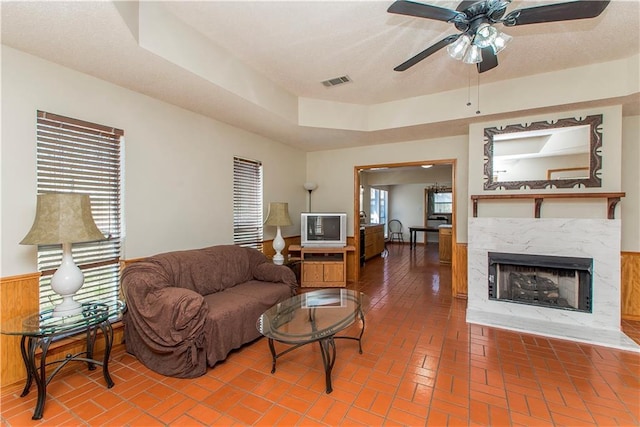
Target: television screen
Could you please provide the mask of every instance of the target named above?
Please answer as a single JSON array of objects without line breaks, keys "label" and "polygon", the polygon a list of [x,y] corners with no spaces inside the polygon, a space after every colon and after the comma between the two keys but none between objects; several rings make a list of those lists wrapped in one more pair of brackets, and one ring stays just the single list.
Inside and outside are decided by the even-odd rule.
[{"label": "television screen", "polygon": [[339,216],[318,216],[314,217],[309,217],[307,225],[307,237],[309,241],[326,240],[340,240],[341,232],[341,220]]}]

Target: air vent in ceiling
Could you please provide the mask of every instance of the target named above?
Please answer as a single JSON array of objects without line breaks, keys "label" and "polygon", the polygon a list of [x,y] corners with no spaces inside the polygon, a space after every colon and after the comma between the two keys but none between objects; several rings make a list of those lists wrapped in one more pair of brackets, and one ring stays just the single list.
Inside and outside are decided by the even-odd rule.
[{"label": "air vent in ceiling", "polygon": [[349,76],[345,75],[340,77],[334,78],[328,80],[322,81],[322,84],[326,87],[331,87],[339,85],[346,83],[351,82],[351,80]]}]

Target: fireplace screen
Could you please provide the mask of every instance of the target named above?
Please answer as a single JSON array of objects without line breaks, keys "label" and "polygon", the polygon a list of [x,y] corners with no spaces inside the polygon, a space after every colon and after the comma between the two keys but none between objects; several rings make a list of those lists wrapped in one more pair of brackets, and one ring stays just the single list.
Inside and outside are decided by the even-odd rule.
[{"label": "fireplace screen", "polygon": [[489,268],[488,281],[489,299],[578,311],[591,312],[592,284],[592,268],[593,260],[589,258],[566,257],[489,252]]}]

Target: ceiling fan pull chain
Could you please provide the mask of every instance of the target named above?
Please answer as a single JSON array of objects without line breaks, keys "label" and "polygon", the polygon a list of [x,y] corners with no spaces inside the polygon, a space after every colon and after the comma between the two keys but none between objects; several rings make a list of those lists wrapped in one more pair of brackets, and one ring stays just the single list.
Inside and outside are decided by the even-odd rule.
[{"label": "ceiling fan pull chain", "polygon": [[466,106],[470,106],[472,105],[470,100],[471,86],[471,67],[467,67],[468,71],[468,93]]},{"label": "ceiling fan pull chain", "polygon": [[480,74],[478,74],[477,91],[477,108],[476,114],[480,114],[481,113],[480,108]]}]

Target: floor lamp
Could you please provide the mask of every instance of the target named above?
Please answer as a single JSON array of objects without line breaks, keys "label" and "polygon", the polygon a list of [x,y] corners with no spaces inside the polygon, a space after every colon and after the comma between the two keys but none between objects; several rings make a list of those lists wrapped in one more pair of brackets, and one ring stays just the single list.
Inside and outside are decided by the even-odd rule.
[{"label": "floor lamp", "polygon": [[317,188],[317,184],[314,182],[307,182],[304,184],[304,188],[308,191],[309,195],[308,206],[308,212],[311,212],[311,193]]},{"label": "floor lamp", "polygon": [[281,226],[288,226],[292,224],[288,211],[288,203],[282,202],[270,202],[269,209],[265,225],[276,226],[277,230],[276,236],[273,241],[273,247],[276,253],[273,257],[273,263],[281,266],[284,262],[284,256],[280,253],[285,247],[285,242],[281,234]]},{"label": "floor lamp", "polygon": [[72,254],[72,243],[105,240],[104,236],[97,227],[91,213],[91,204],[89,195],[73,193],[50,193],[38,195],[37,200],[36,215],[31,229],[19,244],[28,245],[45,245],[62,244],[63,253],[61,265],[51,278],[51,289],[62,297],[63,301],[54,307],[53,317],[59,317],[81,313],[82,309],[81,304],[73,299],[74,295],[83,285],[84,275],[74,262]]}]

